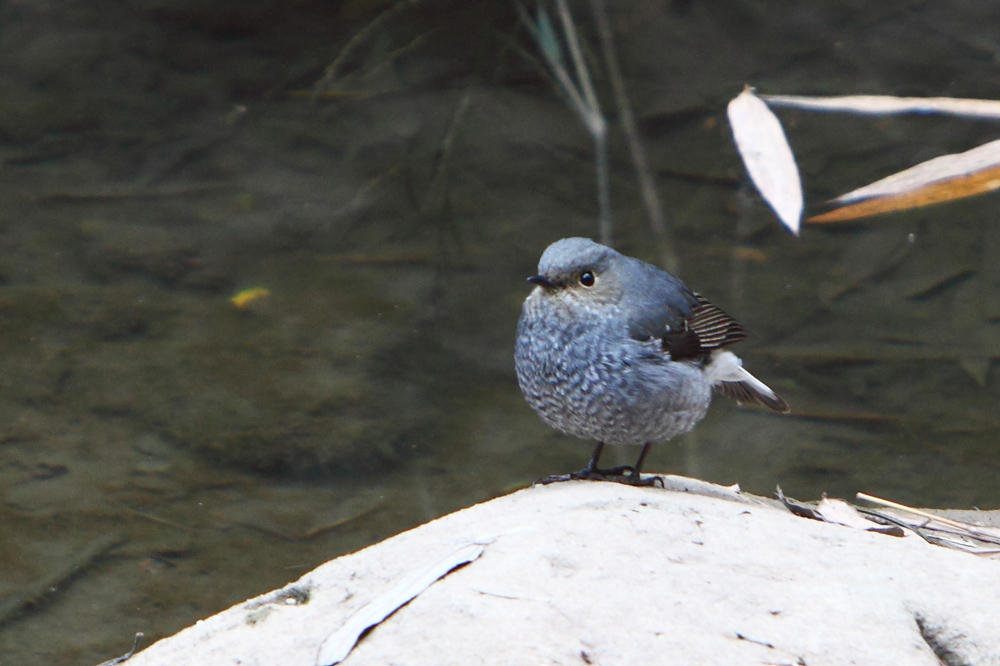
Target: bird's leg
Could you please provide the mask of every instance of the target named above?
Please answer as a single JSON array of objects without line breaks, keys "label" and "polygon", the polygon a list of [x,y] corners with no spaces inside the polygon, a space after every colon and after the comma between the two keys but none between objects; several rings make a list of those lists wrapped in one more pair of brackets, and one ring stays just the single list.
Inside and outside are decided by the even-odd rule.
[{"label": "bird's leg", "polygon": [[604,446],[604,442],[598,442],[590,460],[585,468],[577,473],[577,478],[598,479],[603,479],[606,477],[619,477],[633,470],[633,466],[625,465],[603,470],[598,467],[598,462]]},{"label": "bird's leg", "polygon": [[650,449],[651,443],[647,442],[644,446],[637,461],[628,476],[624,478],[624,483],[636,486],[657,486],[664,487],[663,477],[653,476],[643,480],[640,475],[641,467]]},{"label": "bird's leg", "polygon": [[536,480],[534,484],[540,484],[545,485],[558,482],[573,480],[580,480],[603,479],[603,476],[597,468],[597,464],[603,449],[603,442],[598,442],[590,459],[584,469],[574,473],[558,475],[552,475]]},{"label": "bird's leg", "polygon": [[593,454],[584,469],[570,474],[548,476],[538,480],[534,483],[545,485],[552,483],[571,480],[604,480],[632,482],[626,479],[631,478],[623,476],[627,472],[633,472],[633,466],[621,466],[603,470],[598,468],[598,463],[604,446],[604,442],[597,442]]},{"label": "bird's leg", "polygon": [[596,445],[591,457],[585,467],[578,472],[572,473],[566,476],[572,479],[591,479],[596,474],[600,475],[601,471],[596,468],[603,449],[604,443],[599,441]]}]

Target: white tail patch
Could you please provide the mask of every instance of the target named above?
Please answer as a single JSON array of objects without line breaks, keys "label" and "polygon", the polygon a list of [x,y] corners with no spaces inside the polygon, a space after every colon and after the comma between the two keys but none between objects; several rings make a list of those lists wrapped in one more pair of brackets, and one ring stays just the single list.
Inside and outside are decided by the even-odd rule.
[{"label": "white tail patch", "polygon": [[[743,368],[742,360],[730,351],[714,350],[704,368],[705,375],[711,386],[732,398],[742,401],[748,399],[759,402],[777,411],[787,411],[788,407],[784,402],[774,391]],[[733,384],[739,385],[744,391],[737,390]]]}]

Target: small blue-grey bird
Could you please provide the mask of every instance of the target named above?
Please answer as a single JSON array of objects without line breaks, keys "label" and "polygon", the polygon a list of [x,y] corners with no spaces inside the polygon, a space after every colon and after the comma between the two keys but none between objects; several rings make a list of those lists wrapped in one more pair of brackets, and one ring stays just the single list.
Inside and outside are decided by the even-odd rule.
[{"label": "small blue-grey bird", "polygon": [[[747,337],[745,328],[666,271],[584,238],[565,238],[550,245],[539,259],[538,274],[527,279],[536,286],[524,302],[518,326],[515,355],[518,383],[528,403],[548,425],[564,433],[598,441],[590,461],[580,472],[543,478],[542,483],[573,479],[613,480],[648,486],[659,478],[641,479],[640,470],[651,444],[688,432],[707,412],[713,389],[741,402],[758,402],[778,412],[788,412],[788,406],[777,394],[743,368],[741,359],[723,348]],[[604,444],[643,446],[636,465],[601,470],[598,463]]]}]

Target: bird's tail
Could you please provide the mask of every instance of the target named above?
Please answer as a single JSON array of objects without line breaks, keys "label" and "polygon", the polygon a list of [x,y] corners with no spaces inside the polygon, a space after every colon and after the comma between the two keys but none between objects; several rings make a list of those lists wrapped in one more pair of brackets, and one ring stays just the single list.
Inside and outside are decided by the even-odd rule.
[{"label": "bird's tail", "polygon": [[775,411],[788,412],[789,408],[786,402],[771,389],[743,368],[742,360],[730,351],[715,350],[710,355],[704,367],[705,374],[712,387],[724,395],[739,402],[756,402],[762,404]]}]

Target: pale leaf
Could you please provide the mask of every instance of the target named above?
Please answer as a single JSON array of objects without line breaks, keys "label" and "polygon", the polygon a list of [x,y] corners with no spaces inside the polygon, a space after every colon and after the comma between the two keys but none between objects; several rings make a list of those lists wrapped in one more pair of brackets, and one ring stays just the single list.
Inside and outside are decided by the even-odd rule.
[{"label": "pale leaf", "polygon": [[967,176],[986,169],[1000,165],[1000,140],[995,140],[962,153],[939,156],[837,197],[832,203],[844,204],[868,198],[899,194],[918,189],[932,183],[948,180],[962,176]]},{"label": "pale leaf", "polygon": [[416,571],[351,615],[339,629],[325,639],[320,647],[317,663],[322,666],[331,666],[344,660],[354,647],[362,634],[370,628],[380,623],[409,602],[428,587],[458,567],[473,561],[482,554],[485,546],[481,543],[472,543],[467,545],[457,548],[426,568]]},{"label": "pale leaf", "polygon": [[870,531],[885,532],[891,532],[899,537],[903,535],[898,528],[878,524],[865,518],[858,510],[843,500],[837,499],[831,499],[824,497],[815,508],[817,514],[827,522]]},{"label": "pale leaf", "polygon": [[822,111],[847,112],[875,115],[888,115],[908,113],[939,113],[971,117],[1000,118],[1000,101],[941,97],[927,98],[880,96],[863,96],[817,97],[790,95],[766,95],[761,97],[770,105]]},{"label": "pale leaf", "polygon": [[799,233],[803,202],[800,176],[792,153],[780,123],[764,102],[748,88],[729,103],[727,113],[737,148],[751,179],[763,198],[773,209],[782,223],[795,234]]},{"label": "pale leaf", "polygon": [[848,203],[825,213],[810,217],[807,221],[813,223],[824,223],[848,221],[870,216],[930,206],[964,198],[980,195],[1000,189],[1000,165],[995,165],[966,175],[959,175],[943,180],[937,180],[900,193],[866,198]]}]

